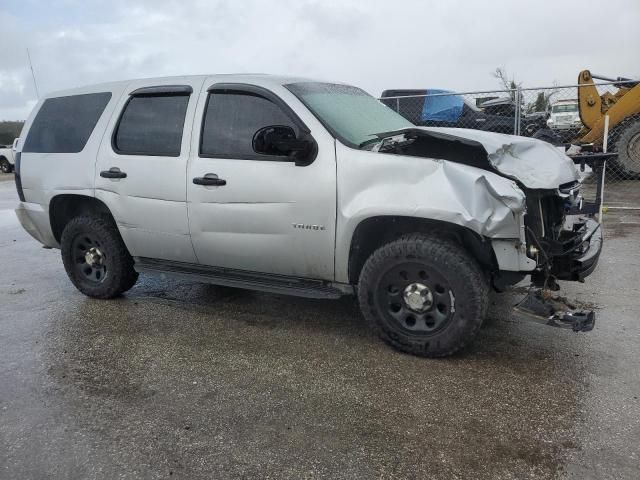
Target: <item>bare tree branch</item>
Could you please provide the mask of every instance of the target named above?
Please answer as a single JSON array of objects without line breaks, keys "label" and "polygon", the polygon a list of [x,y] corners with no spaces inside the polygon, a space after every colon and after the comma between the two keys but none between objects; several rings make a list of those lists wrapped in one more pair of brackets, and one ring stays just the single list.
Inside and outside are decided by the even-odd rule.
[{"label": "bare tree branch", "polygon": [[522,82],[516,82],[512,76],[510,79],[507,70],[503,67],[497,67],[495,71],[492,74],[493,77],[497,79],[502,85],[504,89],[515,89],[522,86]]}]

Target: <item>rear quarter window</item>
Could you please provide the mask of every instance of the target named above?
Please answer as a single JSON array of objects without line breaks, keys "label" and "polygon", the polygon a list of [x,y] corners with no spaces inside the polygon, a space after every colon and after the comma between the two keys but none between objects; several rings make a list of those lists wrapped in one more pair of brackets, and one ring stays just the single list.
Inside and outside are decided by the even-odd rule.
[{"label": "rear quarter window", "polygon": [[100,117],[112,96],[110,92],[95,93],[51,98],[44,101],[32,124],[22,150],[26,153],[77,153],[83,150]]}]

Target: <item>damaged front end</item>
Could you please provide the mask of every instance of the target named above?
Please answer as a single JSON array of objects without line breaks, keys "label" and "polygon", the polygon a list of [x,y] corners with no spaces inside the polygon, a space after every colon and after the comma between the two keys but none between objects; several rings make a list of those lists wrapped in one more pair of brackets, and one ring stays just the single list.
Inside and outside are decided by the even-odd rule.
[{"label": "damaged front end", "polygon": [[560,302],[550,294],[560,289],[557,280],[581,282],[595,270],[602,250],[603,240],[601,224],[594,218],[601,208],[604,168],[594,168],[598,189],[595,203],[586,203],[580,193],[581,185],[578,180],[566,182],[553,189],[535,189],[523,187],[526,199],[525,232],[528,257],[535,260],[537,266],[531,273],[531,286],[525,298],[514,308],[514,312],[522,318],[546,325],[578,332],[589,332],[595,327],[595,312],[579,310],[565,302]]},{"label": "damaged front end", "polygon": [[[555,290],[559,288],[555,280],[582,281],[593,272],[596,267],[602,247],[602,232],[599,224],[594,218],[600,207],[603,169],[596,168],[598,195],[595,203],[586,203],[580,192],[581,186],[573,160],[551,145],[531,139],[525,139],[509,136],[488,136],[484,133],[469,135],[476,141],[481,142],[488,153],[488,159],[492,167],[501,174],[515,180],[526,195],[525,235],[528,256],[536,261],[536,269],[530,274],[534,286]],[[509,138],[509,143],[499,144]]]},{"label": "damaged front end", "polygon": [[[403,155],[441,159],[490,171],[515,182],[525,197],[526,207],[522,213],[514,212],[514,218],[519,217],[521,238],[491,238],[500,270],[494,274],[494,286],[498,289],[517,282],[527,275],[531,275],[532,287],[530,293],[518,307],[518,311],[549,325],[581,331],[592,330],[595,319],[593,312],[578,312],[550,306],[547,293],[559,289],[557,280],[581,282],[595,270],[602,248],[603,238],[600,224],[595,219],[601,200],[601,189],[595,204],[587,204],[581,196],[577,170],[571,159],[550,145],[536,140],[473,130],[441,128],[418,128],[383,134],[374,151],[391,152]],[[598,185],[602,184],[603,170],[596,169]]]},{"label": "damaged front end", "polygon": [[525,218],[525,226],[529,257],[536,260],[537,267],[531,274],[532,282],[535,286],[558,290],[556,280],[579,281],[581,282],[595,270],[602,247],[602,233],[599,222],[589,216],[590,205],[585,204],[579,193],[580,185],[576,182],[566,185],[562,185],[555,191],[534,190],[526,192],[527,204],[527,214]]},{"label": "damaged front end", "polygon": [[[600,206],[585,203],[580,192],[577,170],[571,159],[549,144],[533,139],[473,130],[445,128],[418,128],[381,134],[379,143],[374,147],[374,151],[390,151],[404,155],[441,159],[487,170],[514,181],[525,195],[524,232],[514,245],[535,263],[519,274],[531,274],[532,281],[535,286],[558,290],[556,280],[582,281],[595,270],[602,246],[602,234],[599,223],[593,218]],[[509,267],[511,278],[515,278],[513,268]],[[503,240],[496,240],[502,245],[509,245]],[[603,172],[597,169],[596,173],[600,178]],[[506,272],[499,272],[504,277]],[[599,186],[602,179],[598,178]]]}]

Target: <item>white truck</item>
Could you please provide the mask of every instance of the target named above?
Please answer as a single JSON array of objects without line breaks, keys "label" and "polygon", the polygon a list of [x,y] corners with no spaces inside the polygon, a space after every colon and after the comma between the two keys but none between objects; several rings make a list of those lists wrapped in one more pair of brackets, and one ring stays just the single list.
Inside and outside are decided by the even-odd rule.
[{"label": "white truck", "polygon": [[559,100],[552,105],[550,115],[547,124],[550,128],[558,130],[574,129],[578,129],[582,127],[579,111],[579,105],[577,99],[572,100]]},{"label": "white truck", "polygon": [[10,173],[14,170],[15,162],[15,153],[17,145],[19,139],[17,137],[11,145],[0,145],[0,170],[4,173]]}]

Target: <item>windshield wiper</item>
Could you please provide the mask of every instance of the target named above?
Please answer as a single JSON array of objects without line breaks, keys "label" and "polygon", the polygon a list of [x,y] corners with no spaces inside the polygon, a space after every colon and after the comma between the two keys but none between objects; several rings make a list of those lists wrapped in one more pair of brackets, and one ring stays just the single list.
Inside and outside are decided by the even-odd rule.
[{"label": "windshield wiper", "polygon": [[359,147],[361,149],[366,146],[373,144],[376,145],[370,150],[373,152],[385,151],[391,149],[412,144],[416,137],[411,134],[394,132],[389,134],[380,134],[378,138],[365,141],[360,144]]},{"label": "windshield wiper", "polygon": [[[368,145],[382,141],[385,137],[381,138],[376,136],[376,138],[369,139],[362,142],[358,145],[358,148],[361,149]],[[378,135],[376,134],[371,134],[374,135]]]},{"label": "windshield wiper", "polygon": [[[369,139],[362,142],[358,145],[358,148],[361,149],[369,145],[379,143],[384,144],[379,147],[380,149],[385,147],[384,143],[396,137],[403,136],[405,137],[406,141],[413,141],[414,139],[406,129],[401,130],[393,131],[370,134],[376,136],[376,138]],[[399,143],[403,144],[406,142],[400,142],[396,141],[391,143]]]}]

